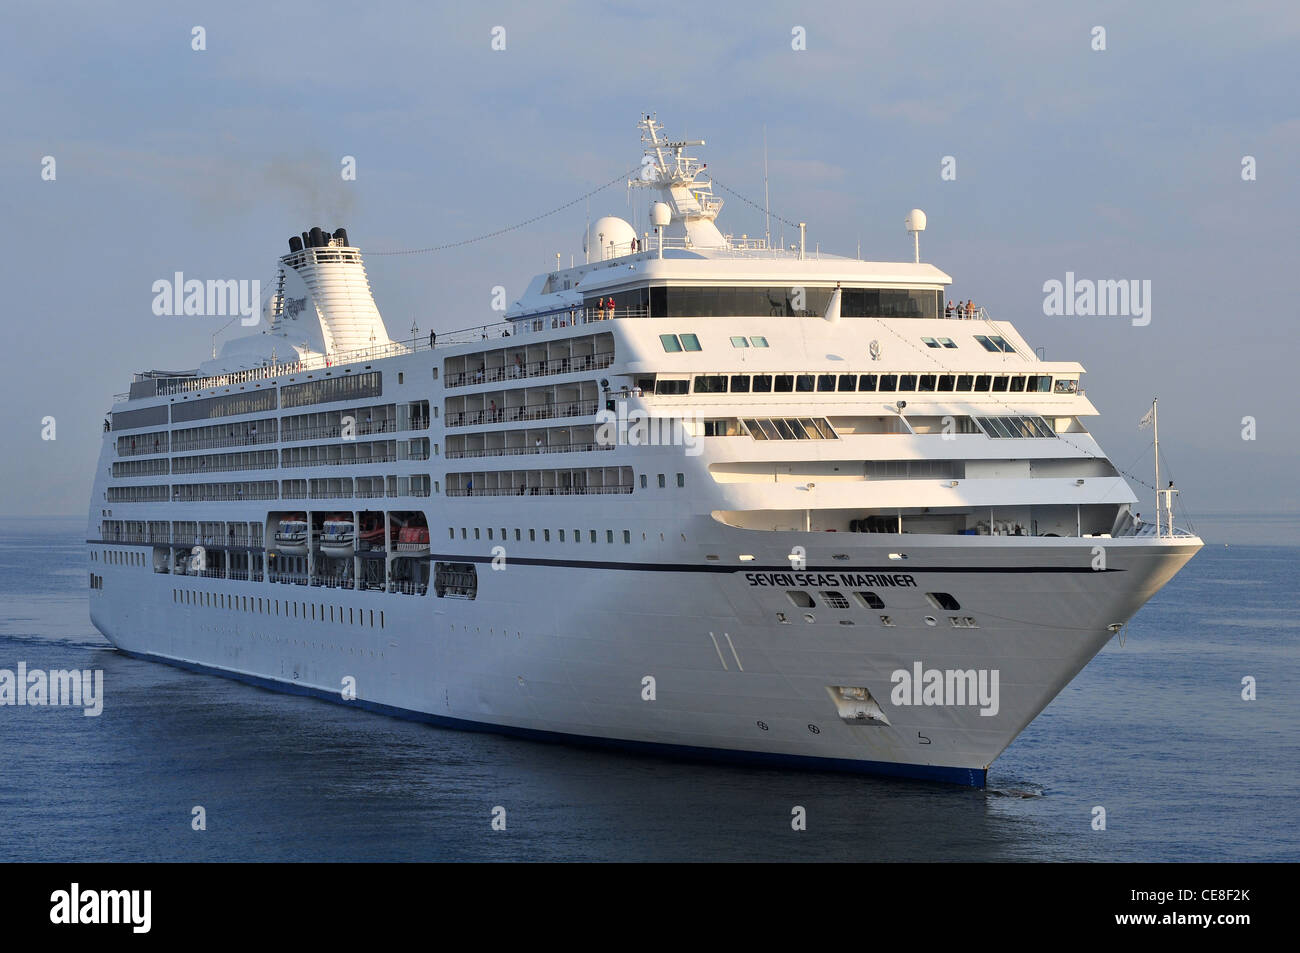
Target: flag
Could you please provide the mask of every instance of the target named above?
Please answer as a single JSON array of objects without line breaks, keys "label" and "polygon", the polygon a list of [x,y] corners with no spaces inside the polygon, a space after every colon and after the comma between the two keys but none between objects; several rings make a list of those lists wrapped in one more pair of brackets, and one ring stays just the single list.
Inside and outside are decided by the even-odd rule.
[{"label": "flag", "polygon": [[1145,429],[1152,424],[1154,415],[1154,405],[1142,418],[1139,423],[1139,430]]}]

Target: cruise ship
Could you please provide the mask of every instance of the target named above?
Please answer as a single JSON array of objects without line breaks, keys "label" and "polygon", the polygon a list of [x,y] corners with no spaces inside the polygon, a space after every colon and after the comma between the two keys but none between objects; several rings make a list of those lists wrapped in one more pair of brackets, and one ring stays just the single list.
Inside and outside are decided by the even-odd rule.
[{"label": "cruise ship", "polygon": [[[873,262],[807,248],[803,225],[790,245],[720,230],[720,200],[692,141],[669,140],[654,116],[640,119],[643,162],[629,184],[647,199],[642,230],[612,215],[590,223],[575,259],[535,278],[494,324],[394,341],[372,294],[361,250],[342,228],[293,235],[257,327],[190,371],[141,371],[109,410],[88,513],[90,619],[109,641],[127,654],[438,725],[685,757],[870,773],[984,786],[993,760],[1203,544],[1175,523],[1168,492],[1149,521],[1140,520],[1138,498],[1089,430],[1096,415],[1078,362],[1044,360],[1008,321],[948,301],[951,278],[919,255],[924,214],[911,211],[912,261]],[[435,327],[464,326],[438,314]]]}]

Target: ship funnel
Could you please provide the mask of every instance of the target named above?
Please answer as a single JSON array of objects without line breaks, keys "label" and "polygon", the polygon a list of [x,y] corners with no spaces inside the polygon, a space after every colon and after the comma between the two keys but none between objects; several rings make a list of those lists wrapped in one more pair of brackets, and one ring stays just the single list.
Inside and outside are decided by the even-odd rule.
[{"label": "ship funnel", "polygon": [[293,269],[304,282],[312,298],[322,331],[327,353],[345,352],[392,343],[372,295],[359,248],[348,245],[346,229],[340,228],[332,232],[314,226],[309,231],[290,238],[290,253],[281,259],[283,264]]}]

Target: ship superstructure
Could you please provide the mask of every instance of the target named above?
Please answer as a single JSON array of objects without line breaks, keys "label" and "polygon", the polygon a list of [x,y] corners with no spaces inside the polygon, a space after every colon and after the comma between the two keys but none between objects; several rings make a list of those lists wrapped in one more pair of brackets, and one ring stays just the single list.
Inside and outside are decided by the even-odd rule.
[{"label": "ship superstructure", "polygon": [[847,259],[722,233],[707,171],[649,117],[641,122],[651,230],[608,216],[588,226],[581,263],[537,276],[500,323],[403,342],[391,340],[347,231],[315,229],[293,238],[281,267],[304,281],[306,301],[276,290],[266,332],[235,341],[194,372],[145,372],[112,405],[93,493],[89,532],[92,621],[126,652],[441,724],[714,758],[790,763],[982,784],[989,764],[1202,544],[1193,534],[1136,519],[1137,498],[1088,431],[1094,416],[1079,363],[1043,361],[1007,320],[946,307],[950,277],[928,263]]}]

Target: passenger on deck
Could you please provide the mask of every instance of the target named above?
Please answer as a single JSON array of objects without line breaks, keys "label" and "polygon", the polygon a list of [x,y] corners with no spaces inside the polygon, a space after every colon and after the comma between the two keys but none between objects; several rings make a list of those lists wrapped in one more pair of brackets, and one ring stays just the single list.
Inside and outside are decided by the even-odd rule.
[{"label": "passenger on deck", "polygon": [[945,318],[951,319],[953,317],[953,313],[954,309],[953,303],[950,299],[945,308]]}]

